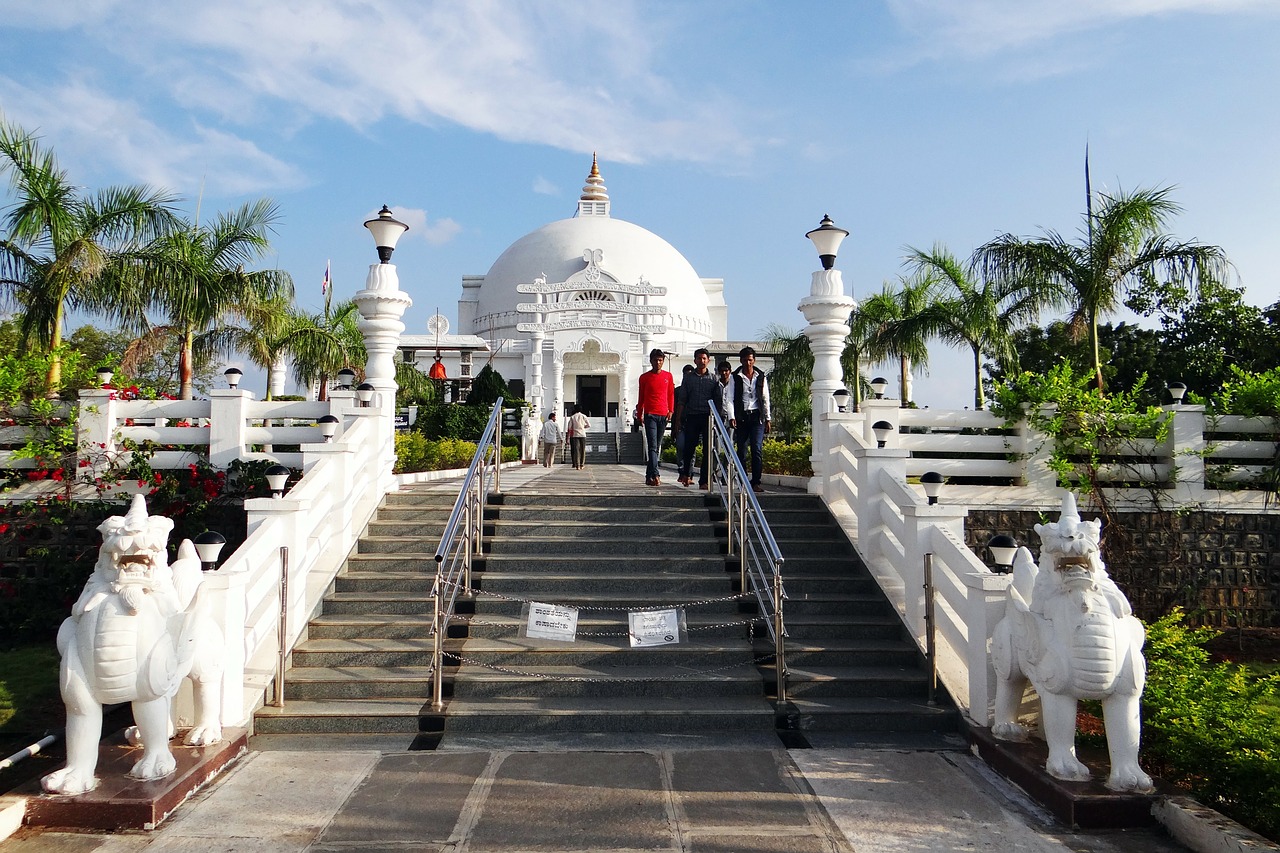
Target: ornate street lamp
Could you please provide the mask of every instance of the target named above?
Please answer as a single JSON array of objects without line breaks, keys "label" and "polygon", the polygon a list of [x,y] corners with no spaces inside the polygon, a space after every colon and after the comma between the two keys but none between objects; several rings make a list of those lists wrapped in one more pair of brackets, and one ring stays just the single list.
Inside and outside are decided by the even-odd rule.
[{"label": "ornate street lamp", "polygon": [[818,228],[808,231],[805,236],[811,240],[817,249],[824,271],[833,269],[837,254],[838,248],[843,239],[848,236],[849,232],[836,226],[828,215],[824,215]]},{"label": "ornate street lamp", "polygon": [[391,210],[384,204],[376,218],[365,221],[364,226],[369,229],[373,236],[381,263],[388,264],[400,236],[409,229],[408,225],[394,219]]}]

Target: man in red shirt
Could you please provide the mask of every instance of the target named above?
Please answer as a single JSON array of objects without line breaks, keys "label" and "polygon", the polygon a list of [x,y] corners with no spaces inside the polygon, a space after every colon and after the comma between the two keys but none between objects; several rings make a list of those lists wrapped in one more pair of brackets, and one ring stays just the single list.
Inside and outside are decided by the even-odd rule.
[{"label": "man in red shirt", "polygon": [[642,417],[648,448],[646,472],[646,485],[660,486],[659,465],[661,443],[666,430],[667,422],[674,408],[674,383],[671,374],[663,369],[665,354],[662,350],[654,348],[648,356],[653,369],[640,375],[638,402],[636,413],[637,417]]}]

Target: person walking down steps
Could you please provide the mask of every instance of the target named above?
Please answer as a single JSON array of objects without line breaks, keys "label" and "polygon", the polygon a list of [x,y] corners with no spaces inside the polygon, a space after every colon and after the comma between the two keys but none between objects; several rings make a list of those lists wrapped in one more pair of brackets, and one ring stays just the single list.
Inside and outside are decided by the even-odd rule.
[{"label": "person walking down steps", "polygon": [[649,355],[651,369],[639,377],[639,402],[636,409],[636,417],[642,418],[647,443],[646,476],[646,486],[660,486],[660,471],[659,467],[662,441],[666,431],[667,422],[673,411],[675,400],[674,382],[671,374],[663,369],[665,354],[662,350],[654,348]]},{"label": "person walking down steps", "polygon": [[543,445],[543,456],[542,463],[544,467],[551,468],[558,449],[563,440],[560,427],[556,420],[556,415],[553,411],[548,417],[544,424],[540,435]]},{"label": "person walking down steps", "polygon": [[576,404],[567,423],[567,434],[569,439],[572,463],[575,470],[580,470],[585,467],[586,436],[590,426],[589,420]]}]

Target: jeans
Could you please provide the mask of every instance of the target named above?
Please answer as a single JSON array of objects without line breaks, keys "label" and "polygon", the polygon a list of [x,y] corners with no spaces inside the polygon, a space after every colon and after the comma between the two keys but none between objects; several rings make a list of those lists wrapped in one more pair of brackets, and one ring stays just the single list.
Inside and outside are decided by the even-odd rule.
[{"label": "jeans", "polygon": [[[687,478],[691,478],[694,460],[700,443],[706,445],[708,422],[708,413],[686,415],[681,432],[684,437],[684,444],[682,456],[682,474]],[[700,470],[699,485],[704,485],[708,484],[709,466],[705,460]]]},{"label": "jeans", "polygon": [[749,445],[751,452],[751,462],[750,466],[751,482],[754,487],[760,485],[762,475],[763,457],[764,423],[759,410],[745,412],[736,421],[734,436],[736,452],[745,470],[747,466],[747,451]]},{"label": "jeans", "polygon": [[662,440],[665,434],[668,419],[664,416],[645,414],[643,420],[648,450],[648,456],[646,462],[646,478],[651,480],[660,477],[659,466]]}]

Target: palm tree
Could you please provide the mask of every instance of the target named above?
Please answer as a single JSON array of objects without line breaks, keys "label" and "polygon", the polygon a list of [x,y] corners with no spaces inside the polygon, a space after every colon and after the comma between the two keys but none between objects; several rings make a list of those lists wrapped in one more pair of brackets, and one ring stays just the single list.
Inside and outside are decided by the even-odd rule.
[{"label": "palm tree", "polygon": [[1095,213],[1092,192],[1088,192],[1082,242],[1074,243],[1051,231],[1038,238],[1021,238],[1005,233],[975,251],[975,266],[986,277],[1023,283],[1027,286],[1056,289],[1065,295],[1071,310],[1069,321],[1078,338],[1088,334],[1093,354],[1095,378],[1099,390],[1104,387],[1098,339],[1099,319],[1116,311],[1131,288],[1162,280],[1173,286],[1197,288],[1201,281],[1222,282],[1231,267],[1221,247],[1178,242],[1164,232],[1167,222],[1182,209],[1169,198],[1170,188],[1099,193],[1100,206]]},{"label": "palm tree", "polygon": [[907,264],[917,276],[930,278],[941,288],[936,302],[920,316],[919,323],[931,333],[952,346],[968,346],[973,356],[975,409],[985,409],[985,395],[982,379],[982,359],[984,354],[992,357],[1005,372],[1016,370],[1017,354],[1014,344],[1013,331],[1038,317],[1039,312],[1058,301],[1059,292],[1054,285],[1038,285],[1031,279],[999,278],[981,278],[955,258],[943,245],[937,244],[928,252],[908,246]]},{"label": "palm tree", "polygon": [[265,371],[267,380],[266,399],[271,399],[282,361],[299,351],[337,346],[324,332],[309,325],[307,315],[295,310],[290,299],[279,296],[238,306],[233,312],[240,322],[231,322],[197,336],[192,347],[196,356],[216,354],[224,358],[240,352],[253,364]]},{"label": "palm tree", "polygon": [[295,380],[306,387],[318,383],[320,400],[326,399],[328,380],[344,367],[363,365],[367,357],[363,338],[357,326],[358,309],[354,300],[347,300],[330,309],[328,302],[323,313],[300,316],[297,321],[311,331],[307,336],[300,338],[291,351]]},{"label": "palm tree", "polygon": [[42,148],[34,137],[0,118],[0,172],[10,171],[10,185],[16,200],[4,215],[0,243],[0,298],[19,310],[23,342],[52,353],[46,383],[48,391],[55,392],[61,380],[61,361],[56,352],[62,341],[65,316],[69,310],[85,310],[116,318],[123,316],[117,294],[136,273],[137,246],[163,232],[173,224],[172,195],[143,186],[110,187],[87,196],[67,178],[51,150]]},{"label": "palm tree", "polygon": [[928,367],[928,340],[933,331],[921,320],[935,300],[933,280],[922,275],[912,279],[900,278],[897,286],[885,283],[881,292],[865,299],[854,312],[853,325],[868,341],[867,354],[871,361],[897,360],[899,364],[900,382],[900,401],[904,406],[911,402],[911,378],[913,369]]},{"label": "palm tree", "polygon": [[196,337],[225,323],[230,316],[277,298],[292,298],[293,284],[288,273],[277,269],[249,271],[244,268],[269,250],[268,233],[278,218],[275,204],[263,199],[219,216],[208,226],[185,225],[151,244],[144,258],[145,286],[130,306],[136,324],[145,324],[144,309],[151,304],[165,313],[174,332],[181,336],[179,370],[181,399],[191,399],[193,354]]}]

